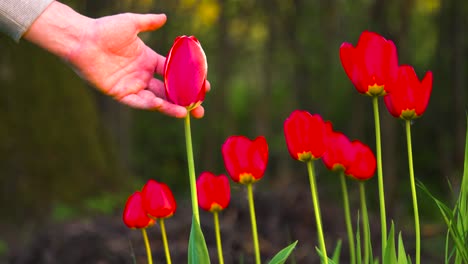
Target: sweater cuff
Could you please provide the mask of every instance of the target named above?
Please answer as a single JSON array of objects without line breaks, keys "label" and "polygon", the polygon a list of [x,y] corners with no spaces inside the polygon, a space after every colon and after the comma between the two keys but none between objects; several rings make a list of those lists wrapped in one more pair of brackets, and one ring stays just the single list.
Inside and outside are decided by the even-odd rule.
[{"label": "sweater cuff", "polygon": [[0,0],[0,31],[6,34],[16,41],[18,43],[20,39],[33,23],[54,0]]}]

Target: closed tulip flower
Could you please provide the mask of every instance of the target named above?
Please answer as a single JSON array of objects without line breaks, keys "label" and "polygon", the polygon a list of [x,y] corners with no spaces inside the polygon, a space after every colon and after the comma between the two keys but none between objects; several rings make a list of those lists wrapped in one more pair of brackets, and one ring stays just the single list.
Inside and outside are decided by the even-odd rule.
[{"label": "closed tulip flower", "polygon": [[284,123],[284,134],[289,152],[292,158],[305,162],[322,157],[326,150],[326,134],[325,123],[320,115],[311,115],[309,112],[300,110],[294,110]]},{"label": "closed tulip flower", "polygon": [[123,220],[126,226],[130,228],[146,228],[154,224],[154,220],[149,217],[143,207],[142,201],[142,197],[141,192],[137,191],[130,196],[127,201],[125,207],[123,214]]},{"label": "closed tulip flower", "polygon": [[222,147],[222,153],[224,162],[226,169],[234,182],[245,184],[249,184],[258,181],[263,177],[268,161],[268,146],[266,140],[263,136],[259,136],[255,140],[251,140],[244,136],[230,136],[225,142]]},{"label": "closed tulip flower", "polygon": [[176,203],[173,195],[171,191],[167,185],[163,183],[158,182],[154,180],[150,179],[144,186],[142,191],[143,207],[149,216],[155,219],[172,217],[176,210]]},{"label": "closed tulip flower", "polygon": [[419,80],[412,66],[403,65],[399,67],[397,80],[392,85],[392,92],[383,98],[389,112],[395,117],[409,120],[420,117],[426,110],[432,90],[432,72],[427,72],[421,83]]},{"label": "closed tulip flower", "polygon": [[175,41],[167,56],[164,68],[164,81],[167,100],[175,104],[186,107],[189,111],[202,103],[205,97],[206,90],[205,89],[208,68],[205,54],[198,40],[192,36],[178,36]]},{"label": "closed tulip flower", "polygon": [[396,48],[393,42],[382,37],[374,32],[364,31],[360,37],[356,47],[349,43],[343,43],[340,48],[340,58],[344,69],[349,78],[352,82],[359,93],[371,96],[381,96],[386,95],[389,91],[388,84],[396,79],[398,68],[398,61]]},{"label": "closed tulip flower", "polygon": [[351,142],[346,135],[340,132],[334,131],[331,123],[326,121],[327,141],[327,149],[322,158],[323,162],[328,169],[333,171],[346,170],[349,166],[351,162],[351,158],[350,153],[352,153],[352,146]]},{"label": "closed tulip flower", "polygon": [[376,159],[374,154],[370,148],[365,144],[358,140],[353,140],[351,143],[351,147],[352,161],[349,167],[345,170],[345,174],[355,179],[360,180],[367,180],[373,177],[376,169]]},{"label": "closed tulip flower", "polygon": [[228,178],[224,175],[217,176],[210,172],[203,172],[197,180],[196,184],[197,188],[198,202],[200,206],[203,210],[212,212],[224,210],[229,204],[230,200],[230,187]]}]

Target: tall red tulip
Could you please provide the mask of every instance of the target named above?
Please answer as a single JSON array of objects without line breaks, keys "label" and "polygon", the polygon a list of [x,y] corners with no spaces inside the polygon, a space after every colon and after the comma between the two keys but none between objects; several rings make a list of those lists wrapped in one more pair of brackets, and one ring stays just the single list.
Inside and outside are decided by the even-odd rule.
[{"label": "tall red tulip", "polygon": [[326,150],[326,133],[325,124],[321,116],[316,114],[312,116],[309,112],[300,110],[294,110],[284,123],[284,133],[288,149],[290,154],[294,159],[306,162],[315,159],[322,157]]},{"label": "tall red tulip", "polygon": [[432,90],[432,72],[428,71],[422,81],[420,82],[412,66],[405,65],[399,67],[397,80],[391,85],[392,89],[392,92],[384,97],[385,104],[389,112],[395,117],[410,120],[421,116],[426,110]]},{"label": "tall red tulip", "polygon": [[150,179],[144,186],[142,191],[142,195],[143,207],[149,216],[156,219],[163,218],[167,218],[171,216],[175,213],[177,206],[173,195],[171,191],[167,185],[163,183],[158,182],[154,180]]},{"label": "tall red tulip", "polygon": [[351,147],[352,161],[349,167],[345,170],[345,174],[349,176],[358,180],[367,180],[373,177],[376,169],[376,159],[374,154],[372,150],[365,144],[358,140],[353,140],[351,143]]},{"label": "tall red tulip", "polygon": [[268,147],[266,139],[262,136],[257,137],[255,140],[251,140],[244,136],[230,136],[222,146],[222,153],[226,169],[234,182],[245,184],[249,184],[258,181],[263,177],[268,161]]},{"label": "tall red tulip", "polygon": [[211,212],[224,210],[229,204],[230,200],[230,187],[228,178],[224,175],[217,176],[210,172],[203,172],[197,180],[196,187],[197,185],[198,203],[202,209]]},{"label": "tall red tulip", "polygon": [[127,200],[123,214],[123,220],[126,226],[130,228],[146,228],[154,224],[156,222],[149,217],[146,212],[143,208],[141,192],[137,191],[131,195]]},{"label": "tall red tulip", "polygon": [[164,68],[164,81],[167,100],[175,104],[183,106],[190,110],[202,103],[205,97],[205,85],[207,77],[208,66],[205,54],[198,40],[193,36],[180,36],[176,38],[174,43],[167,56]]},{"label": "tall red tulip", "polygon": [[396,48],[393,42],[382,37],[374,32],[364,31],[360,37],[356,47],[349,43],[343,43],[340,48],[340,58],[345,71],[349,78],[360,93],[372,96],[383,96],[389,92],[388,84],[396,79],[398,68],[398,61]]},{"label": "tall red tulip", "polygon": [[351,162],[352,155],[350,155],[352,152],[352,146],[351,142],[346,135],[340,132],[334,131],[331,122],[325,122],[327,134],[327,149],[322,158],[322,160],[326,167],[330,170],[336,171],[337,170],[346,170],[349,166]]}]

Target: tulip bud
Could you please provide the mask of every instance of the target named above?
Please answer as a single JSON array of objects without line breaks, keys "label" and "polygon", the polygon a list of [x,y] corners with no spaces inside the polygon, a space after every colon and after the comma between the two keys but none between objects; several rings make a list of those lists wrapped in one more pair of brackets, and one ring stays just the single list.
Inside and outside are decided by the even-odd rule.
[{"label": "tulip bud", "polygon": [[228,178],[224,175],[217,176],[212,173],[208,172],[203,172],[196,181],[198,200],[199,206],[204,210],[212,212],[224,210],[229,204],[230,200],[230,187]]},{"label": "tulip bud", "polygon": [[153,219],[149,218],[146,212],[143,208],[141,192],[137,191],[130,196],[127,201],[125,207],[123,214],[123,220],[126,226],[130,228],[147,228],[155,223]]},{"label": "tulip bud", "polygon": [[205,85],[207,77],[207,72],[208,68],[205,54],[198,40],[192,36],[178,36],[175,41],[167,56],[164,68],[164,78],[166,97],[169,102],[186,107],[189,111],[201,104],[205,97]]},{"label": "tulip bud", "polygon": [[171,216],[175,213],[176,209],[176,203],[173,195],[171,191],[167,185],[156,181],[151,179],[144,186],[142,192],[142,199],[143,207],[149,216],[155,219],[162,218],[167,218]]}]

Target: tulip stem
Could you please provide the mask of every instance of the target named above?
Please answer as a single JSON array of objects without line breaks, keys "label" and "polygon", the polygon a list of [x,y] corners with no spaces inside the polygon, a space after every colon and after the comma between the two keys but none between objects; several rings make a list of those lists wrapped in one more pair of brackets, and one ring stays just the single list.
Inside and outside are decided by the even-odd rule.
[{"label": "tulip stem", "polygon": [[368,264],[369,262],[369,254],[371,245],[370,242],[370,236],[368,212],[367,207],[365,189],[365,185],[364,181],[359,183],[360,197],[361,203],[362,219],[364,242],[364,262],[362,263]]},{"label": "tulip stem", "polygon": [[340,173],[340,180],[342,189],[343,201],[344,208],[345,214],[345,220],[348,238],[349,244],[350,260],[350,264],[355,264],[356,259],[355,258],[355,251],[354,236],[353,227],[352,229],[350,210],[349,199],[347,187],[346,182],[346,178],[343,170],[341,170]]},{"label": "tulip stem", "polygon": [[313,159],[307,162],[307,163],[310,185],[313,203],[316,220],[317,229],[320,249],[323,259],[322,263],[327,264],[328,264],[328,258],[325,243],[322,227],[321,218],[320,206],[319,204],[315,178]]},{"label": "tulip stem", "polygon": [[166,262],[167,264],[171,264],[171,258],[169,249],[168,244],[166,232],[164,221],[164,219],[162,218],[160,218],[159,221],[162,237],[164,250],[165,252],[166,258]]},{"label": "tulip stem", "polygon": [[143,228],[141,229],[144,241],[147,254],[147,256],[148,264],[152,264],[152,255],[150,246],[146,230],[146,228]]},{"label": "tulip stem", "polygon": [[199,214],[197,194],[196,185],[196,181],[194,161],[193,152],[191,132],[190,119],[190,111],[185,118],[185,134],[186,142],[187,158],[189,173],[190,186],[191,194],[192,210],[196,220],[200,225],[200,219]]},{"label": "tulip stem", "polygon": [[223,255],[221,237],[220,233],[219,216],[218,218],[219,214],[218,211],[214,211],[213,214],[214,218],[215,230],[217,246],[219,262],[220,264],[224,264],[224,260]]},{"label": "tulip stem", "polygon": [[384,188],[382,166],[382,158],[381,143],[380,122],[378,100],[378,96],[373,96],[372,101],[373,99],[373,106],[375,125],[376,146],[377,156],[377,164],[378,180],[378,184],[380,207],[381,227],[382,243],[382,252],[385,252],[387,237],[386,211],[385,206],[385,201]]},{"label": "tulip stem", "polygon": [[409,168],[411,188],[413,204],[414,214],[415,225],[416,247],[416,257],[415,255],[416,264],[420,264],[420,228],[418,208],[417,195],[415,184],[415,180],[413,162],[412,148],[411,131],[411,121],[406,119],[406,134],[407,142],[408,156]]},{"label": "tulip stem", "polygon": [[257,230],[257,225],[256,220],[255,209],[254,204],[252,183],[248,183],[247,185],[248,195],[248,199],[250,212],[252,229],[253,240],[255,253],[256,264],[260,264],[261,262],[259,246]]}]

